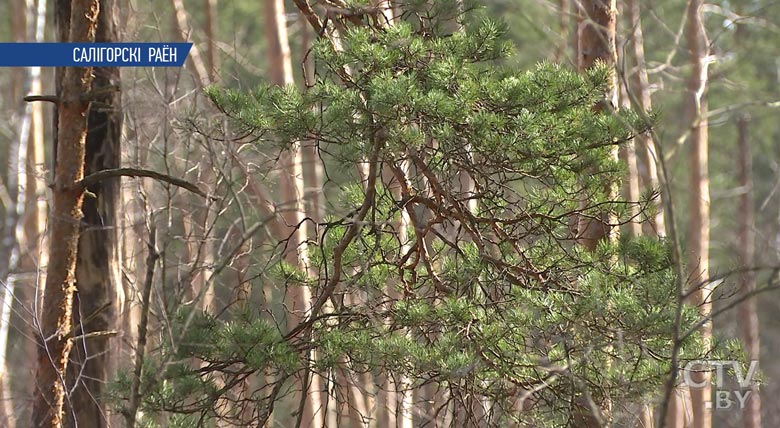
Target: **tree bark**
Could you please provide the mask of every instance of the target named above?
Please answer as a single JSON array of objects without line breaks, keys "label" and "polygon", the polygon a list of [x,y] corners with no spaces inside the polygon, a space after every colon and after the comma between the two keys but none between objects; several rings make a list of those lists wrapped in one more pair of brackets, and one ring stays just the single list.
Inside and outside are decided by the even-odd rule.
[{"label": "tree bark", "polygon": [[[582,18],[578,31],[578,70],[583,72],[601,62],[613,67],[616,63],[616,0],[583,0],[579,5]],[[579,218],[577,227],[578,243],[593,251],[601,239],[611,239],[610,235],[615,232],[609,225],[614,223],[605,212],[601,219]],[[616,75],[613,71],[611,75],[611,81],[603,102],[594,107],[598,111],[608,111],[618,105],[617,94]],[[611,155],[617,159],[618,153],[615,149]]]},{"label": "tree bark", "polygon": [[[710,202],[708,168],[708,132],[706,91],[708,71],[706,56],[708,56],[706,35],[702,17],[702,0],[689,0],[686,21],[686,33],[691,72],[686,99],[687,108],[692,114],[689,145],[689,201],[688,260],[689,278],[692,283],[704,284],[691,292],[690,304],[698,308],[702,317],[710,315],[712,285],[706,281],[709,274],[709,243],[710,233],[709,216]],[[701,388],[691,388],[691,396],[694,421],[693,428],[709,428],[712,424],[711,410],[706,405],[711,399],[710,373],[706,371],[693,373],[692,380],[705,386]],[[705,346],[704,352],[710,349],[712,334],[712,323],[708,322],[703,326],[701,331]]]},{"label": "tree bark", "polygon": [[[755,264],[754,202],[753,198],[752,157],[751,146],[749,138],[749,116],[742,115],[737,119],[738,134],[739,184],[743,191],[740,196],[738,212],[739,216],[738,248],[740,265],[745,271],[741,274],[739,282],[740,294],[745,295],[755,292],[756,286],[755,274],[750,270]],[[758,361],[760,356],[759,321],[755,297],[748,297],[738,308],[737,318],[741,329],[740,333],[746,350],[749,361]],[[748,399],[742,411],[743,427],[748,428],[761,428],[761,402],[758,385],[751,381]]]},{"label": "tree bark", "polygon": [[[96,334],[114,331],[117,327],[117,314],[122,312],[123,294],[120,272],[118,221],[117,209],[120,195],[120,177],[115,177],[102,180],[87,187],[89,195],[84,198],[76,270],[76,291],[73,310],[75,336],[68,375],[68,383],[74,385],[69,405],[72,409],[64,426],[97,428],[107,426],[106,407],[102,397],[112,368],[110,334]],[[94,101],[88,113],[85,153],[85,176],[104,170],[120,168],[121,146],[120,142],[122,118],[120,92],[111,92]],[[115,42],[119,40],[115,20],[115,0],[100,0],[95,42]],[[120,84],[119,69],[114,67],[94,68],[91,90]],[[85,339],[85,335],[93,336]]]},{"label": "tree bark", "polygon": [[[38,364],[33,412],[33,426],[57,428],[62,425],[66,392],[64,379],[71,347],[73,299],[76,287],[76,267],[84,190],[75,183],[84,177],[88,111],[90,103],[80,98],[91,89],[92,67],[69,67],[63,71],[58,90],[60,101],[57,113],[59,124],[66,124],[57,128],[56,170],[54,174],[53,207],[50,226],[52,251],[44,293],[45,311],[41,314]],[[94,42],[100,3],[96,0],[81,0],[65,1],[61,0],[55,3],[55,13],[60,23],[59,40],[65,42]]]}]

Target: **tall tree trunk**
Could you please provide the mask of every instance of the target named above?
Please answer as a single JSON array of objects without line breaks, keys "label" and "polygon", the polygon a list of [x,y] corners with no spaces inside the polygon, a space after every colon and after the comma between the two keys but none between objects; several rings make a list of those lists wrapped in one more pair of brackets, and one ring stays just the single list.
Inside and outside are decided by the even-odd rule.
[{"label": "tall tree trunk", "polygon": [[[61,427],[66,392],[64,379],[70,353],[73,324],[72,313],[77,274],[76,269],[80,229],[85,191],[76,183],[84,177],[87,130],[87,118],[90,102],[82,100],[82,96],[90,91],[93,71],[91,67],[68,67],[63,70],[57,91],[60,101],[57,111],[58,123],[68,125],[57,127],[56,168],[54,173],[53,206],[50,227],[52,251],[43,298],[46,309],[41,315],[38,361],[35,396],[33,406],[33,427]],[[100,3],[96,0],[60,0],[54,4],[59,26],[59,40],[65,42],[94,42]]]},{"label": "tall tree trunk", "polygon": [[[630,205],[630,211],[631,217],[629,222],[623,226],[623,230],[631,237],[636,237],[642,234],[640,198],[640,181],[638,175],[638,163],[636,149],[638,143],[634,140],[620,147],[619,152],[619,158],[626,166],[626,174],[623,178],[622,183],[622,193],[623,197]],[[621,69],[622,77],[618,79],[618,87],[617,85],[619,105],[620,109],[631,109],[630,87],[628,83],[628,79],[625,77],[626,69]],[[628,52],[624,49],[617,52],[617,64],[627,64],[628,62]],[[625,8],[623,4],[617,12],[622,15]]]},{"label": "tall tree trunk", "polygon": [[[46,162],[44,138],[45,133],[43,107],[42,103],[32,103],[31,139],[28,149],[27,197],[26,201],[28,205],[25,209],[25,234],[30,254],[36,255],[38,259],[22,261],[31,263],[30,269],[34,269],[38,276],[35,282],[27,292],[29,296],[25,295],[26,300],[22,303],[24,307],[36,313],[40,312],[41,307],[36,307],[33,297],[37,291],[43,291],[46,278],[46,270],[42,268],[48,265],[48,251],[45,232],[48,218],[48,202],[46,198],[47,185],[46,180]],[[43,42],[46,19],[47,0],[27,0],[27,10],[35,14],[35,27],[34,42]],[[30,94],[39,94],[43,92],[41,72],[41,67],[31,67],[30,72],[31,81],[30,88]]]},{"label": "tall tree trunk", "polygon": [[[291,148],[283,151],[279,160],[280,195],[283,219],[287,229],[285,236],[289,236],[283,258],[290,264],[308,272],[307,229],[304,221],[305,213],[302,151],[300,142],[294,142]],[[268,44],[268,51],[270,82],[276,85],[287,85],[294,84],[291,56],[283,0],[265,0],[266,37]],[[300,383],[297,387],[295,409],[301,400],[305,400],[301,427],[322,427],[325,410],[322,406],[322,379],[311,371],[307,361],[305,370],[309,370],[309,384]],[[288,307],[291,312],[289,320],[290,326],[297,324],[303,319],[311,304],[311,292],[306,286],[293,285],[288,289],[286,297]],[[309,354],[310,360],[315,357]]]},{"label": "tall tree trunk", "polygon": [[[739,284],[740,294],[745,295],[754,292],[756,285],[754,272],[748,270],[755,265],[754,252],[755,245],[752,164],[752,152],[748,134],[749,128],[749,117],[743,114],[737,119],[738,133],[739,183],[742,190],[739,203],[739,232],[737,241],[739,246],[739,259],[741,267],[746,270],[741,274]],[[741,329],[740,333],[747,352],[748,361],[758,361],[760,356],[759,323],[755,297],[748,297],[738,308],[737,318]],[[746,404],[742,411],[743,428],[761,428],[761,402],[758,385],[752,382]]]},{"label": "tall tree trunk", "polygon": [[[14,69],[11,75],[9,92],[12,96],[11,105],[18,104],[17,115],[18,121],[16,125],[17,133],[7,144],[7,176],[6,185],[8,197],[4,207],[5,217],[0,225],[0,292],[1,299],[0,304],[0,401],[0,425],[11,426],[15,420],[10,383],[8,338],[10,326],[11,310],[14,305],[20,249],[22,239],[18,232],[20,219],[24,213],[26,192],[25,185],[27,147],[30,135],[32,106],[21,101],[22,95],[30,86],[29,75],[25,76],[24,69]],[[11,30],[13,39],[18,42],[26,41],[28,32],[26,28],[27,18],[23,1],[16,0],[11,2]]]},{"label": "tall tree trunk", "polygon": [[[112,366],[110,332],[117,328],[117,314],[122,312],[123,294],[120,272],[118,221],[117,209],[120,195],[120,179],[116,177],[92,185],[87,189],[89,193],[84,199],[76,269],[76,287],[73,311],[75,336],[68,376],[69,384],[75,384],[69,404],[72,408],[64,426],[97,428],[107,426],[108,422],[103,396]],[[122,118],[120,92],[110,91],[94,100],[88,114],[85,154],[85,175],[120,167],[121,146],[120,142]],[[115,20],[115,0],[101,0],[95,37],[95,42],[115,42],[119,40]],[[104,90],[111,85],[120,85],[119,68],[111,67],[94,68],[91,90]]]},{"label": "tall tree trunk", "polygon": [[[630,82],[636,97],[636,106],[645,112],[651,111],[652,105],[649,80],[645,60],[644,39],[641,18],[639,0],[627,0],[626,7],[624,8],[631,31],[630,35],[633,61],[629,61],[634,67]],[[636,137],[637,172],[638,171],[640,189],[649,190],[653,189],[658,190],[659,185],[655,151],[652,136],[648,133],[644,133]],[[658,202],[653,205],[655,211],[649,222],[643,223],[643,234],[648,235],[655,235],[662,237],[666,235],[662,206],[658,197]]]},{"label": "tall tree trunk", "polygon": [[[582,72],[595,66],[597,62],[602,62],[612,67],[616,65],[616,0],[585,0],[580,3],[582,18],[578,31],[578,69]],[[604,214],[601,219],[589,219],[582,216],[578,222],[578,242],[588,249],[593,250],[601,239],[609,238],[614,233],[609,226],[613,222]],[[607,113],[618,105],[616,78],[616,73],[612,72],[611,81],[603,102],[596,106],[596,110]],[[619,156],[616,149],[612,154],[615,159]]]},{"label": "tall tree trunk", "polygon": [[[187,241],[185,258],[191,265],[188,277],[190,284],[189,290],[191,299],[196,302],[199,308],[205,311],[214,310],[213,305],[215,298],[213,283],[207,282],[211,276],[214,262],[214,252],[213,243],[208,235],[213,226],[214,214],[211,204],[202,205],[201,201],[195,201],[192,205],[192,209],[184,214],[182,227]],[[199,50],[194,43],[187,58],[197,81],[196,86],[212,84],[216,71],[214,63],[215,59],[213,34],[216,11],[209,8],[216,5],[207,4],[206,28],[208,45],[207,56],[208,66],[204,62]],[[170,0],[174,11],[174,26],[176,34],[182,40],[191,40],[191,29],[183,0]],[[210,183],[214,181],[211,157],[206,153],[196,162],[202,167],[198,169],[200,182]],[[204,0],[210,3],[217,0]]]},{"label": "tall tree trunk", "polygon": [[[687,43],[689,54],[691,72],[686,99],[687,108],[692,114],[689,145],[689,177],[690,181],[689,198],[688,257],[689,278],[693,284],[702,284],[698,289],[692,290],[690,304],[698,308],[702,317],[710,316],[711,310],[711,299],[712,285],[707,282],[709,271],[709,236],[710,232],[709,217],[710,201],[708,167],[708,130],[706,88],[708,72],[707,61],[707,41],[702,16],[702,0],[689,0],[686,21]],[[711,410],[706,405],[711,399],[710,373],[706,371],[694,372],[692,379],[704,387],[691,389],[692,406],[694,418],[694,428],[710,428],[712,424]],[[705,346],[705,352],[710,348],[712,333],[712,322],[706,322],[701,331]]]},{"label": "tall tree trunk", "polygon": [[[45,272],[40,272],[38,266],[47,264],[46,251],[39,251],[46,218],[46,204],[43,194],[46,188],[44,177],[42,104],[38,103],[25,104],[20,117],[18,138],[12,140],[9,152],[8,184],[12,205],[5,207],[7,215],[2,227],[2,242],[0,246],[0,281],[4,284],[2,306],[0,313],[0,378],[3,404],[0,424],[13,427],[13,422],[22,416],[17,411],[26,407],[18,400],[26,400],[29,391],[13,390],[7,366],[12,365],[22,372],[29,373],[33,368],[28,356],[36,352],[35,342],[26,340],[21,351],[11,354],[8,348],[9,331],[16,330],[34,334],[30,329],[34,322],[35,307],[34,298],[38,280],[45,277]],[[12,2],[16,5],[12,18],[14,22],[26,24],[26,28],[13,25],[15,31],[21,30],[24,34],[14,36],[18,40],[42,41],[45,18],[46,1],[39,1],[37,7],[33,0]],[[22,93],[41,94],[41,67],[30,67],[25,74],[20,87],[14,88],[15,102],[22,103]],[[14,307],[21,316],[22,325],[11,325]],[[13,272],[18,270],[22,275],[18,279]]]},{"label": "tall tree trunk", "polygon": [[[645,61],[644,38],[641,19],[640,2],[636,0],[627,0],[624,9],[629,30],[629,48],[628,56],[630,60],[625,62],[631,66],[631,72],[628,77],[633,106],[645,114],[652,109],[652,103],[648,75]],[[637,136],[635,140],[636,167],[640,191],[648,192],[653,191],[660,191],[654,143],[651,133],[647,132]],[[673,396],[668,412],[666,425],[671,428],[683,428],[686,418],[686,410],[689,406],[690,397],[687,390],[677,390]],[[664,237],[666,233],[661,201],[660,196],[651,206],[651,216],[641,224],[642,235]],[[654,425],[652,407],[648,404],[642,404],[639,426],[643,428],[650,428]]]},{"label": "tall tree trunk", "polygon": [[[618,107],[618,90],[616,82],[617,76],[614,68],[616,63],[616,25],[617,7],[616,0],[584,0],[578,3],[581,20],[578,30],[578,69],[581,73],[593,67],[600,61],[612,68],[609,85],[603,101],[594,107],[595,110],[607,114],[611,114],[611,110]],[[609,226],[617,223],[612,214],[601,213],[598,219],[579,218],[577,228],[578,238],[577,242],[590,250],[595,250],[598,242],[604,239],[614,240],[617,236],[618,228]],[[587,428],[601,426],[611,421],[611,403],[608,397],[593,397],[598,409],[592,409],[591,400],[583,396],[575,401],[572,418],[574,426]],[[609,192],[617,197],[616,184],[609,184]],[[618,151],[615,147],[611,154],[614,159],[618,159]],[[583,201],[583,206],[587,205],[589,201]]]}]

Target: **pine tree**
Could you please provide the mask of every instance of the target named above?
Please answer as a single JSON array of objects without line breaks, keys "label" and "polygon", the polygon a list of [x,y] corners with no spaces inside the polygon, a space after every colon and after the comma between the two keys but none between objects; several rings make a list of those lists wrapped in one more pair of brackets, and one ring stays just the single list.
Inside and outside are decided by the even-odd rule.
[{"label": "pine tree", "polygon": [[[546,63],[526,72],[495,65],[510,53],[501,24],[465,20],[463,31],[452,32],[438,22],[429,5],[408,4],[396,25],[383,26],[370,8],[356,7],[336,18],[341,34],[338,49],[328,35],[331,22],[307,15],[321,35],[312,52],[319,73],[306,92],[291,86],[264,86],[250,92],[209,88],[208,94],[242,134],[265,150],[288,150],[304,141],[313,141],[339,188],[328,216],[317,224],[319,241],[309,243],[309,272],[281,262],[269,271],[293,286],[307,287],[313,298],[311,309],[297,325],[276,325],[246,306],[216,317],[185,307],[171,321],[172,336],[180,338],[156,357],[170,362],[163,373],[145,373],[144,413],[173,412],[184,427],[215,417],[219,399],[232,386],[254,373],[288,381],[259,389],[242,404],[254,406],[262,426],[295,378],[336,371],[352,376],[377,372],[394,379],[407,379],[412,389],[426,384],[447,392],[448,406],[463,425],[505,426],[517,421],[544,427],[568,425],[576,403],[638,402],[647,391],[658,390],[670,365],[654,356],[671,353],[671,332],[675,317],[675,278],[667,245],[653,237],[600,241],[591,251],[575,244],[569,235],[569,219],[575,216],[596,218],[606,212],[623,222],[631,215],[610,190],[625,172],[612,153],[646,126],[629,112],[602,114],[593,109],[610,86],[611,71],[602,63],[577,74]],[[457,179],[466,170],[474,182],[473,192],[464,197]],[[404,212],[412,227],[402,234],[395,226]],[[695,322],[696,310],[685,308],[683,328]],[[695,338],[683,345],[683,356],[695,357]],[[435,420],[445,418],[446,408],[421,417]],[[481,413],[473,403],[491,403],[490,411]],[[204,361],[198,369],[182,362],[193,358]],[[362,176],[353,173],[355,162],[365,162]],[[319,356],[312,367],[306,356],[313,350]]]}]

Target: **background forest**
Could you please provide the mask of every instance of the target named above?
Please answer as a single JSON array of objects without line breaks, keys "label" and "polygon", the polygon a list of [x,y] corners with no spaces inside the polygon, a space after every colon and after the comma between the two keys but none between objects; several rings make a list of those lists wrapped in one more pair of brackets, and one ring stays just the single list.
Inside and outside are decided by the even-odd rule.
[{"label": "background forest", "polygon": [[[169,0],[7,0],[0,5],[0,41],[194,42],[183,68],[0,69],[0,299],[0,427],[638,427],[780,427],[780,334],[780,2],[675,0]],[[728,361],[728,371],[691,362]]]}]

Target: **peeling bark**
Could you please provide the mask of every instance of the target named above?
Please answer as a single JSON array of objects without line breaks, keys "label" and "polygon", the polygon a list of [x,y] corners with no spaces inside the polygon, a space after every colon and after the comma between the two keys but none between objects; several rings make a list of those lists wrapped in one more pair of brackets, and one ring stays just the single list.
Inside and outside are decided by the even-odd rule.
[{"label": "peeling bark", "polygon": [[[75,185],[84,175],[88,109],[90,103],[82,100],[81,96],[90,90],[92,81],[92,68],[70,67],[62,71],[58,89],[61,102],[58,107],[58,123],[64,125],[57,127],[56,169],[54,174],[53,205],[50,227],[51,235],[50,243],[52,251],[44,293],[44,310],[41,315],[40,330],[40,342],[33,409],[33,427],[60,427],[63,421],[63,409],[66,393],[64,379],[71,347],[73,299],[76,287],[76,264],[84,192],[81,187]],[[94,42],[100,3],[96,0],[74,0],[69,2],[61,0],[55,3],[55,13],[60,21],[60,40],[67,42]]]}]

